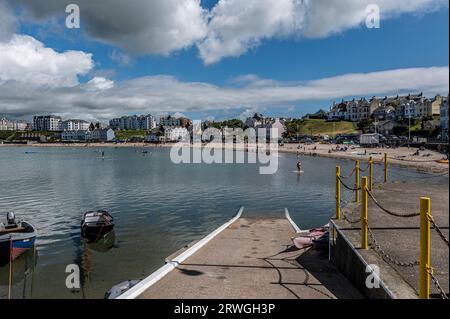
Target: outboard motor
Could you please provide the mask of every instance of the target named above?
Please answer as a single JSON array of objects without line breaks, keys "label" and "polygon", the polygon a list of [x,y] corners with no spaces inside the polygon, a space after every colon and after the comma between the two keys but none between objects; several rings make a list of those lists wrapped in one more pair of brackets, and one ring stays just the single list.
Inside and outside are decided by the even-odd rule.
[{"label": "outboard motor", "polygon": [[8,225],[13,225],[17,224],[15,222],[15,214],[12,212],[8,212],[7,215],[7,217],[6,217]]}]

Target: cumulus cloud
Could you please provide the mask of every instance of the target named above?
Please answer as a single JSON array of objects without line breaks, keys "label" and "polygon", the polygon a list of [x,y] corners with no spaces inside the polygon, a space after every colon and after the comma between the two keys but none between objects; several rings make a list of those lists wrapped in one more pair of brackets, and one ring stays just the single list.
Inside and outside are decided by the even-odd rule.
[{"label": "cumulus cloud", "polygon": [[[135,54],[156,54],[167,55],[174,51],[186,48],[194,44],[198,40],[204,37],[206,33],[206,24],[204,11],[200,4],[200,0],[111,0],[105,1],[77,0],[75,3],[80,7],[81,15],[81,23],[91,37],[98,40],[121,48]],[[29,13],[28,18],[41,21],[50,18],[55,15],[63,16],[67,5],[74,2],[72,0],[10,0],[24,7]]]},{"label": "cumulus cloud", "polygon": [[88,80],[87,86],[88,90],[106,90],[110,89],[114,87],[114,82],[103,77],[94,77],[94,78],[89,81]]},{"label": "cumulus cloud", "polygon": [[[217,86],[208,83],[182,82],[171,76],[157,76],[145,77],[114,83],[114,90],[93,90],[82,84],[73,87],[39,88],[27,88],[24,83],[14,82],[0,83],[0,108],[4,113],[19,116],[29,116],[39,113],[53,113],[68,117],[79,117],[89,119],[107,120],[113,117],[125,114],[149,113],[202,112],[221,112],[246,109],[252,112],[267,107],[289,107],[300,104],[304,101],[329,101],[346,96],[353,96],[357,97],[377,95],[382,96],[400,93],[423,92],[427,95],[448,94],[449,80],[449,67],[434,67],[430,68],[416,68],[392,70],[369,73],[348,74],[340,76],[315,80],[298,84],[280,83],[276,86],[269,85],[265,86],[225,87]],[[106,79],[98,79],[92,82],[108,83]]]},{"label": "cumulus cloud", "polygon": [[[409,13],[422,13],[448,6],[447,0],[329,0],[221,0],[210,10],[202,8],[200,0],[113,0],[103,1],[77,0],[81,10],[81,24],[91,38],[113,45],[133,54],[149,54],[166,55],[194,45],[198,47],[199,55],[205,64],[212,64],[228,57],[237,57],[258,46],[266,40],[276,38],[321,38],[364,25],[367,5],[376,3],[380,7],[382,20]],[[70,0],[8,0],[12,3],[21,5],[25,10],[25,17],[37,21],[49,21],[56,16],[64,17],[65,6],[74,1]]]},{"label": "cumulus cloud", "polygon": [[407,0],[403,1],[379,0],[281,0],[274,1],[270,0],[220,0],[217,5],[213,8],[208,26],[208,36],[198,44],[201,59],[207,64],[215,63],[226,57],[236,57],[259,45],[265,39],[290,37],[295,38],[319,38],[342,32],[365,24],[367,15],[365,10],[369,4],[376,4],[380,7],[382,20],[402,14],[435,10],[443,6],[448,6],[448,2],[444,0]]},{"label": "cumulus cloud", "polygon": [[302,5],[302,1],[292,0],[249,0],[245,1],[235,0],[220,0],[211,13],[211,19],[208,25],[208,34],[205,40],[198,45],[201,58],[203,59],[206,64],[214,63],[225,57],[241,55],[251,48],[259,45],[262,40],[276,36],[286,36],[291,34],[300,29],[304,18],[304,14],[301,10]]},{"label": "cumulus cloud", "polygon": [[68,51],[59,53],[50,48],[45,47],[44,44],[30,36],[18,35],[14,35],[9,42],[0,42],[0,82],[11,81],[15,81],[34,86],[73,86],[78,84],[78,76],[85,74],[93,68],[92,55],[79,51]]}]

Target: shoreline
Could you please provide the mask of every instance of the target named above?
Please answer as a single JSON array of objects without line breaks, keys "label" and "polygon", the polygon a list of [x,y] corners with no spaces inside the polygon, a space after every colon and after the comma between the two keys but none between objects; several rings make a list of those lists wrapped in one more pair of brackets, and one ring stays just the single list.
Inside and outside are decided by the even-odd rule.
[{"label": "shoreline", "polygon": [[[278,147],[278,153],[295,154],[301,156],[322,157],[349,160],[359,160],[366,163],[372,155],[374,163],[383,163],[384,159],[384,153],[388,153],[389,164],[402,167],[411,168],[425,172],[432,173],[449,173],[449,164],[435,162],[446,158],[443,154],[430,150],[423,150],[419,156],[414,156],[414,153],[420,149],[416,148],[409,148],[405,147],[393,148],[362,148],[358,146],[348,146],[348,151],[336,151],[336,146],[343,147],[345,145],[327,144],[316,144],[311,145],[287,144]],[[46,144],[34,143],[32,144],[0,144],[0,148],[15,147],[20,147],[24,148],[28,147],[59,148],[169,148],[177,144],[175,143],[158,144],[142,143],[124,143],[120,144],[108,143],[75,143],[71,144],[59,143],[52,143]],[[231,149],[227,145],[207,144],[201,144],[206,148],[214,148]],[[234,149],[244,151],[245,147],[234,145]],[[190,147],[195,147],[191,144]]]}]

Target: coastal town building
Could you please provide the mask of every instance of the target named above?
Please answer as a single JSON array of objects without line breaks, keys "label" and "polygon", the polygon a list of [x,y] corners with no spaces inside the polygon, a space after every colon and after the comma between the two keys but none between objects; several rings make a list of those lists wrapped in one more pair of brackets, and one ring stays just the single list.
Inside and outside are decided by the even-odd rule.
[{"label": "coastal town building", "polygon": [[377,133],[385,135],[392,135],[397,124],[394,120],[384,120],[386,121],[374,122],[370,127],[370,132],[375,133]]},{"label": "coastal town building", "polygon": [[61,131],[61,127],[62,119],[58,116],[48,115],[46,116],[34,116],[33,119],[33,130],[38,131]]},{"label": "coastal town building", "polygon": [[67,131],[63,131],[61,134],[61,140],[67,142],[92,142],[90,141],[99,142],[105,142],[114,141],[115,137],[114,131],[109,128],[107,129],[95,129],[92,131],[85,130]]},{"label": "coastal town building", "polygon": [[189,119],[185,117],[180,117],[179,120],[180,126],[184,128],[188,128],[192,126],[192,121]]},{"label": "coastal town building", "polygon": [[24,131],[28,129],[29,125],[26,121],[18,120],[9,120],[5,118],[0,118],[0,131]]},{"label": "coastal town building", "polygon": [[166,116],[164,116],[160,117],[160,123],[159,121],[160,126],[165,127],[179,127],[181,126],[181,122],[180,119],[170,115]]},{"label": "coastal town building", "polygon": [[61,133],[61,139],[62,141],[71,142],[84,142],[89,140],[92,133],[86,130],[66,130]]},{"label": "coastal town building", "polygon": [[165,127],[164,130],[164,139],[167,141],[175,142],[176,141],[189,141],[190,139],[190,135],[189,131],[185,128],[181,127]]},{"label": "coastal town building", "polygon": [[74,119],[70,119],[72,120],[67,120],[62,122],[61,125],[61,130],[64,131],[85,131],[89,130],[90,124],[89,122],[82,120]]},{"label": "coastal town building", "polygon": [[105,128],[107,129],[96,129],[90,132],[90,140],[93,141],[107,142],[112,141],[115,139],[115,135],[114,131],[110,128]]},{"label": "coastal town building", "polygon": [[432,99],[424,97],[423,93],[414,95],[400,96],[378,98],[373,96],[368,102],[364,97],[358,100],[354,99],[347,101],[343,100],[339,103],[334,102],[330,109],[327,116],[328,120],[342,120],[356,122],[372,119],[381,121],[390,120],[402,121],[408,119],[421,119],[434,116],[439,114],[443,98],[438,95]]},{"label": "coastal town building", "polygon": [[247,118],[245,122],[245,126],[251,128],[263,128],[265,127],[272,122],[273,122],[273,119],[266,117],[261,114],[259,114],[255,113],[252,117]]},{"label": "coastal town building", "polygon": [[342,102],[338,104],[334,101],[333,105],[330,110],[328,117],[329,120],[349,120],[351,117],[351,112],[347,112],[347,104],[343,99]]},{"label": "coastal town building", "polygon": [[449,106],[448,101],[449,103],[449,98],[447,95],[447,98],[443,98],[441,103],[440,110],[440,118],[441,136],[444,141],[448,141],[449,139]]},{"label": "coastal town building", "polygon": [[128,116],[124,116],[119,118],[115,118],[110,121],[110,127],[114,130],[150,130],[156,128],[156,121],[153,116],[149,114],[150,115],[144,115],[136,116],[138,115]]},{"label": "coastal town building", "polygon": [[282,138],[284,133],[286,132],[286,128],[284,122],[277,118],[274,123],[271,123],[266,126],[267,130],[267,138],[280,139]]}]

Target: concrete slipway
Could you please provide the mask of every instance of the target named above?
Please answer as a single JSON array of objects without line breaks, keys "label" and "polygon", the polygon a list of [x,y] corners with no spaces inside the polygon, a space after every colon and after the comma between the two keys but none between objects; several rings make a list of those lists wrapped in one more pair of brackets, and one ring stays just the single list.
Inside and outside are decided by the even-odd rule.
[{"label": "concrete slipway", "polygon": [[203,239],[184,248],[166,259],[166,265],[161,268],[119,297],[119,299],[161,299],[172,298],[207,299],[211,298],[248,299],[316,299],[361,298],[360,294],[353,286],[328,260],[328,256],[311,249],[302,250],[292,249],[292,239],[300,230],[290,218],[287,209],[285,218],[242,218],[243,208],[241,208],[236,217]]}]

